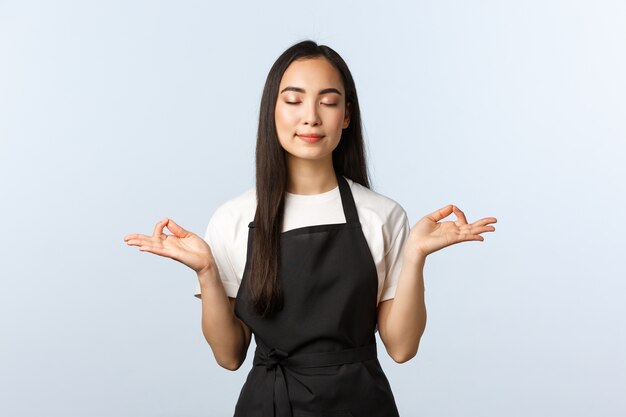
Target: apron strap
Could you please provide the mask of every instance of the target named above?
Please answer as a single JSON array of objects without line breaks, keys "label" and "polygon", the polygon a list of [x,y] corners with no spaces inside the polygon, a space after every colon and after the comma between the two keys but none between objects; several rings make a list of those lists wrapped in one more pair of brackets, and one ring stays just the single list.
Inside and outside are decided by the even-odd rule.
[{"label": "apron strap", "polygon": [[341,197],[344,214],[346,219],[346,223],[359,223],[359,220],[357,211],[353,196],[349,185],[343,175],[337,175],[337,180],[339,185],[339,189]]}]

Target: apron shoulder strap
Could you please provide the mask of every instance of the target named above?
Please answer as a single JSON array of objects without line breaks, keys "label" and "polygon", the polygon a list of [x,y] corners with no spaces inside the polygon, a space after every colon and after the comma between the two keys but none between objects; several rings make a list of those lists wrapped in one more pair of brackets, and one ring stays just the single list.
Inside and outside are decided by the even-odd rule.
[{"label": "apron shoulder strap", "polygon": [[359,223],[359,220],[357,211],[353,196],[349,185],[346,179],[342,175],[338,175],[337,178],[343,207],[344,213],[346,219],[346,223]]}]

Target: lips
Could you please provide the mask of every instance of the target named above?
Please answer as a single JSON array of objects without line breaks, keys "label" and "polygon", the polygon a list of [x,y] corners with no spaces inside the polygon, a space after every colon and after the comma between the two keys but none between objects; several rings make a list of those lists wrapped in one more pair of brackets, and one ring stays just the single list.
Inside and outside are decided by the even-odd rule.
[{"label": "lips", "polygon": [[323,135],[316,134],[310,133],[301,133],[303,134],[299,134],[295,135],[297,136],[302,140],[306,142],[311,143],[317,142],[323,138]]}]

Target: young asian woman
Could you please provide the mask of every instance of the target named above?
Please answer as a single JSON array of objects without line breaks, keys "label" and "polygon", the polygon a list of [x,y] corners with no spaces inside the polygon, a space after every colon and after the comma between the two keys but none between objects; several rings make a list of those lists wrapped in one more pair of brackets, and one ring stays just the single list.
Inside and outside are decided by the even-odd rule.
[{"label": "young asian woman", "polygon": [[[356,86],[346,63],[332,48],[305,40],[285,50],[270,69],[262,95],[256,149],[256,186],[221,205],[212,216],[204,240],[167,217],[156,224],[152,235],[130,234],[124,238],[128,245],[182,262],[198,274],[197,296],[202,299],[202,330],[218,364],[227,369],[237,370],[245,360],[252,334],[257,345],[252,366],[235,407],[235,417],[270,416],[399,416],[391,388],[377,358],[375,334],[377,330],[387,353],[399,364],[415,357],[426,322],[423,269],[428,255],[456,243],[485,240],[481,234],[495,231],[496,218],[486,217],[469,224],[463,212],[452,203],[432,212],[410,227],[405,212],[397,202],[370,190]],[[454,212],[456,221],[443,221]]]}]

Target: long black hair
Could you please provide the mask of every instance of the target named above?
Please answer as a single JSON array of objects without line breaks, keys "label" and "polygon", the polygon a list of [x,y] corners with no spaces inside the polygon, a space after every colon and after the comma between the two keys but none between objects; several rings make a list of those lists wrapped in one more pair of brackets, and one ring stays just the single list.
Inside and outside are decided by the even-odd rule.
[{"label": "long black hair", "polygon": [[246,282],[252,308],[260,317],[266,317],[281,309],[283,304],[282,291],[278,274],[280,259],[280,236],[284,210],[284,196],[288,180],[288,174],[285,153],[279,142],[275,122],[275,110],[280,82],[285,71],[294,60],[322,57],[326,59],[340,72],[346,95],[346,109],[350,115],[350,125],[343,130],[340,140],[332,155],[334,171],[338,175],[343,175],[368,188],[370,186],[366,162],[359,105],[354,80],[344,60],[330,47],[307,40],[293,45],[281,54],[271,68],[268,74],[261,99],[256,149],[256,184],[257,206],[255,216],[255,229],[249,278]]}]

